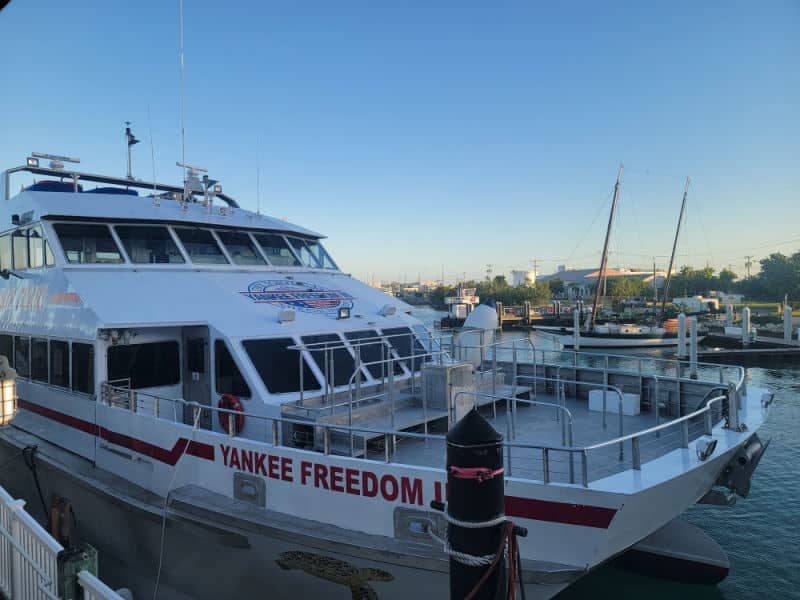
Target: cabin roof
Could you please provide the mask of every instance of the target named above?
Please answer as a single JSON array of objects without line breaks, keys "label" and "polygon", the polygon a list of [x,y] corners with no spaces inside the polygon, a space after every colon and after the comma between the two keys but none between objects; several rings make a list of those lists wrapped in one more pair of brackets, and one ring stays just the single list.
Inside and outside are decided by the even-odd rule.
[{"label": "cabin roof", "polygon": [[37,220],[41,218],[56,219],[63,218],[100,220],[106,222],[113,222],[129,220],[158,222],[187,223],[209,226],[267,230],[297,233],[317,238],[324,238],[322,234],[285,221],[239,208],[232,209],[225,205],[219,204],[208,207],[198,202],[182,204],[174,200],[161,199],[157,205],[153,203],[153,198],[115,194],[33,191],[24,191],[7,202],[5,210],[22,215],[29,211],[33,211],[28,220]]}]

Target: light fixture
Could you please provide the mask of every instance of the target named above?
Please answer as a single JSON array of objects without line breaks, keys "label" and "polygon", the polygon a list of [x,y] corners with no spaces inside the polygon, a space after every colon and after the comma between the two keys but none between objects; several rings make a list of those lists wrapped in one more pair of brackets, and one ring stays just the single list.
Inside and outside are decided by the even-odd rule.
[{"label": "light fixture", "polygon": [[381,308],[380,313],[383,316],[391,316],[395,314],[396,312],[396,306],[390,304],[386,304]]},{"label": "light fixture", "polygon": [[278,321],[281,323],[285,323],[294,321],[296,317],[296,311],[293,309],[282,309],[278,314]]},{"label": "light fixture", "polygon": [[351,311],[350,307],[339,307],[337,315],[337,319],[349,319],[351,315]]},{"label": "light fixture", "polygon": [[39,167],[39,162],[38,158],[28,157],[26,162],[28,167]]},{"label": "light fixture", "polygon": [[12,421],[16,414],[17,410],[16,371],[10,367],[7,356],[0,356],[0,426],[6,426]]},{"label": "light fixture", "polygon": [[707,460],[714,452],[717,445],[717,439],[713,439],[711,440],[699,440],[696,446],[698,459],[701,461]]},{"label": "light fixture", "polygon": [[214,185],[213,188],[213,192],[216,194],[218,194],[222,193],[222,186],[220,185]]}]

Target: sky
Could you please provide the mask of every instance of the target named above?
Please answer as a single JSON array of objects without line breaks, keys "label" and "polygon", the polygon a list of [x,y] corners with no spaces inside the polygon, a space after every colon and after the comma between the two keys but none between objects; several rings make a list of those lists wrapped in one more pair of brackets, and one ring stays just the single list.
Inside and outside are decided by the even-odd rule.
[{"label": "sky", "polygon": [[[745,257],[800,251],[800,4],[796,0],[675,2],[577,2],[369,1],[217,2],[184,0],[184,109],[186,162],[204,166],[242,206],[294,222],[329,236],[326,245],[342,269],[364,279],[409,281],[506,274],[513,268],[553,272],[557,265],[598,266],[618,167],[624,163],[619,206],[612,235],[610,265],[649,268],[667,266],[686,177],[692,180],[675,264],[745,271]],[[142,142],[133,149],[134,176],[172,183],[181,181],[181,99],[179,0],[125,2],[13,0],[0,14],[0,170],[17,166],[33,151],[79,156],[86,172],[125,175],[125,120]]]}]

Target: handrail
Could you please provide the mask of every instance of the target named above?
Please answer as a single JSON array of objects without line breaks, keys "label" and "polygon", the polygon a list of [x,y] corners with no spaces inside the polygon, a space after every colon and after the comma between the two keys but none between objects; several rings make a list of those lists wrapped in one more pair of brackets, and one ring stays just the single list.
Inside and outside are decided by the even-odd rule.
[{"label": "handrail", "polygon": [[656,426],[643,430],[637,431],[615,439],[602,442],[580,448],[581,451],[592,451],[618,443],[623,443],[637,437],[641,437],[664,430],[665,429],[696,417],[710,411],[712,402],[719,402],[727,398],[723,395],[709,400],[706,406],[691,413]]},{"label": "handrail", "polygon": [[[688,414],[655,426],[583,447],[572,446],[572,414],[567,408],[558,404],[521,399],[467,390],[458,391],[456,398],[463,394],[506,401],[507,408],[513,401],[554,407],[567,413],[570,426],[570,438],[567,445],[557,446],[522,443],[506,439],[503,444],[508,448],[509,473],[510,475],[511,448],[537,449],[542,451],[545,473],[549,473],[549,452],[568,452],[571,458],[574,454],[581,454],[583,477],[583,485],[588,487],[588,453],[602,448],[620,444],[620,460],[622,460],[622,445],[629,440],[634,444],[633,453],[634,469],[641,468],[638,440],[644,436],[659,432],[677,425],[681,425],[682,447],[688,447],[688,421],[705,414],[705,434],[710,435],[713,428],[710,417],[713,406],[728,399],[731,403],[730,409],[738,412],[738,391],[733,388],[734,399],[724,395],[709,399],[703,407]],[[443,440],[447,437],[441,434],[421,433],[376,427],[357,427],[350,424],[316,423],[323,430],[325,454],[330,452],[330,430],[348,432],[352,435],[358,433],[369,434],[374,437],[383,436],[387,444],[394,441],[397,437]],[[278,423],[289,423],[307,426],[308,421],[287,417],[283,415],[269,416],[237,411],[177,398],[173,399],[162,398],[145,392],[134,392],[139,395],[191,407],[194,412],[206,410],[234,416],[242,415],[256,419],[272,422],[272,443],[276,446],[281,445],[278,434]],[[621,397],[622,391],[614,386],[607,386]],[[573,481],[573,463],[570,457],[570,481]],[[235,428],[231,426],[229,436],[238,437]],[[112,391],[129,391],[106,384]],[[385,460],[390,463],[390,453],[387,445]],[[598,386],[589,382],[564,382]],[[512,411],[507,409],[507,418],[512,418]],[[537,376],[539,380],[555,379]],[[351,457],[355,454],[351,443]],[[133,410],[139,410],[137,401]],[[736,420],[735,415],[729,422]],[[366,436],[364,442],[366,449]]]},{"label": "handrail", "polygon": [[[638,359],[647,360],[654,363],[665,363],[669,365],[682,365],[691,366],[693,362],[686,360],[661,358],[613,354],[560,349],[542,349],[538,350],[544,355],[545,352],[566,353],[574,355],[592,356],[596,358],[601,357],[617,358],[627,360],[633,360]],[[737,370],[739,375],[736,385],[737,389],[741,389],[745,381],[746,373],[744,367],[737,365],[729,365],[716,363],[702,362],[695,362],[696,366],[703,366],[718,369],[724,368]]]}]

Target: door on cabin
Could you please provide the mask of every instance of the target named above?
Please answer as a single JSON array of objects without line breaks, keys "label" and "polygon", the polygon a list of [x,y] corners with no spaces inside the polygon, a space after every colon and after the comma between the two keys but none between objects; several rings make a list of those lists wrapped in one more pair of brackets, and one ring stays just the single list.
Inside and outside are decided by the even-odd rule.
[{"label": "door on cabin", "polygon": [[[183,396],[184,400],[206,406],[211,406],[212,401],[210,383],[209,333],[207,326],[191,326],[182,328],[183,364],[182,368]],[[205,429],[212,429],[212,413],[208,410],[202,410],[198,426]],[[184,412],[184,424],[194,424],[194,411],[192,406],[186,406]]]}]

